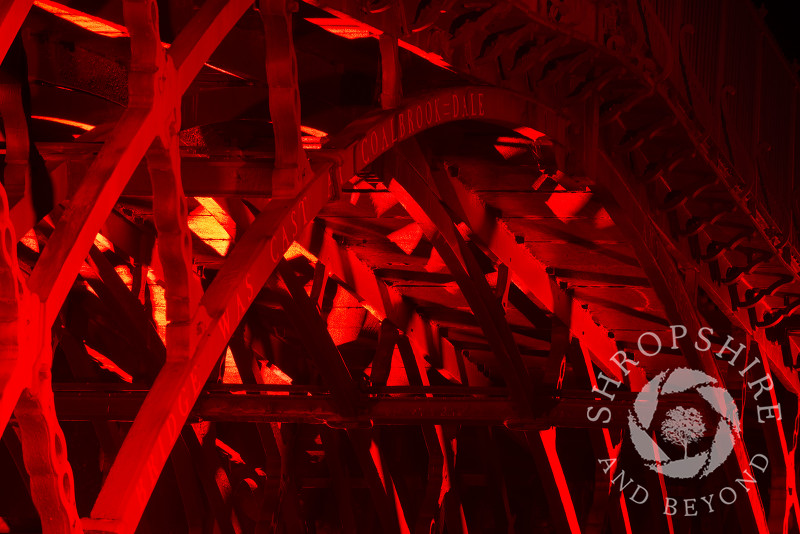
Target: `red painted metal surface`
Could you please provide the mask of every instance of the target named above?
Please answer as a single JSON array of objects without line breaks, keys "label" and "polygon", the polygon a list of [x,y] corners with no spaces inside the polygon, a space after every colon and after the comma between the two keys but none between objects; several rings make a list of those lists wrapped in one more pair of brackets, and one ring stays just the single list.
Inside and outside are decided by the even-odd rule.
[{"label": "red painted metal surface", "polygon": [[[222,532],[228,534],[330,532],[796,532],[800,516],[796,479],[800,255],[796,249],[797,79],[747,2],[520,2],[512,0],[481,5],[440,0],[189,1],[124,0],[101,6],[0,0],[0,109],[3,166],[0,193],[0,424],[5,430],[0,451],[0,531],[57,533]],[[668,444],[653,437],[654,474],[633,435],[638,403],[649,402],[649,387],[675,369],[689,367],[731,393],[744,437],[730,435],[732,456],[714,476],[672,477]],[[659,410],[688,406],[702,418],[715,417],[708,397],[680,391]],[[692,437],[716,451],[722,420]]]}]

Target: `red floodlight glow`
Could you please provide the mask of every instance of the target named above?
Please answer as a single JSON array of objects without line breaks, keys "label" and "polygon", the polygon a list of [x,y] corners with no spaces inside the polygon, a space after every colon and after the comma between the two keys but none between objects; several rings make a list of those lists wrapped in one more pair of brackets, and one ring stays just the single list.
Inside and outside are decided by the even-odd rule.
[{"label": "red floodlight glow", "polygon": [[66,119],[55,117],[32,115],[31,117],[32,119],[48,121],[73,127],[86,131],[89,131],[95,128],[95,126],[88,124]]},{"label": "red floodlight glow", "polygon": [[327,133],[321,130],[306,126],[302,125],[300,127],[301,132],[309,136],[313,136],[321,138],[327,137],[328,135]]},{"label": "red floodlight glow", "polygon": [[[227,348],[226,352],[222,382],[226,384],[242,384],[242,380],[230,348]],[[233,392],[236,393],[245,393],[243,392]]]},{"label": "red floodlight glow", "polygon": [[591,199],[591,193],[579,192],[567,192],[562,188],[553,192],[545,203],[555,216],[564,222],[577,216],[584,207],[588,204]]},{"label": "red floodlight glow", "polygon": [[[328,18],[307,18],[306,20],[335,35],[351,40],[372,37],[379,37],[383,32],[332,8],[319,6],[333,16]],[[435,65],[454,72],[454,68],[439,55],[424,50],[403,40],[398,40],[398,46],[418,56]],[[313,1],[311,5],[317,5]]]},{"label": "red floodlight glow", "polygon": [[106,237],[99,233],[98,232],[95,239],[94,244],[101,252],[105,252],[109,250],[114,251],[113,245]]},{"label": "red floodlight glow", "polygon": [[528,138],[529,139],[534,141],[541,137],[542,137],[546,134],[529,127],[523,126],[515,129],[514,131]]},{"label": "red floodlight glow", "polygon": [[389,234],[387,238],[395,244],[409,256],[419,244],[423,235],[423,229],[415,222],[414,222]]},{"label": "red floodlight glow", "polygon": [[34,229],[32,227],[19,241],[25,246],[34,252],[38,253],[39,249],[38,240]]},{"label": "red floodlight glow", "polygon": [[313,136],[301,136],[301,140],[303,149],[310,150],[318,150],[322,149],[322,143],[319,137]]},{"label": "red floodlight glow", "polygon": [[116,272],[120,278],[130,291],[132,291],[133,285],[133,277],[130,268],[126,265],[118,265],[114,267]]},{"label": "red floodlight glow", "polygon": [[[261,367],[261,373],[264,384],[292,384],[292,378],[275,365],[273,364],[266,364]],[[288,394],[288,392],[279,392],[276,394]]]},{"label": "red floodlight glow", "polygon": [[[86,13],[77,10],[59,3],[48,0],[34,0],[34,5],[62,19],[86,30],[99,35],[112,38],[129,37],[129,33],[126,27],[99,17]],[[211,64],[205,63],[206,66],[220,73],[243,80],[247,79],[246,78]],[[161,42],[165,48],[169,48],[170,44]],[[54,122],[61,122],[57,120]]]},{"label": "red floodlight glow", "polygon": [[201,205],[189,214],[188,227],[193,233],[221,256],[225,257],[232,243],[232,236],[235,232],[235,225],[225,211],[211,198],[195,197]]},{"label": "red floodlight glow", "polygon": [[217,66],[213,65],[209,63],[205,63],[205,66],[220,73],[243,80],[248,80],[244,77],[227,70],[221,68]]},{"label": "red floodlight glow", "polygon": [[127,383],[132,383],[133,379],[131,375],[120,368],[110,359],[87,345],[85,345],[86,352],[95,362],[99,364],[101,368],[114,374]]},{"label": "red floodlight glow", "polygon": [[379,30],[343,14],[338,13],[336,17],[326,18],[307,18],[306,20],[333,34],[350,40],[373,37],[379,36],[382,32]]},{"label": "red floodlight glow", "polygon": [[398,40],[398,46],[416,55],[437,66],[454,72],[455,70],[452,65],[446,62],[442,56],[431,52],[427,52],[420,48],[402,40]]},{"label": "red floodlight glow", "polygon": [[327,138],[328,134],[321,130],[306,126],[301,125],[300,128],[302,134],[301,139],[303,148],[307,150],[317,150],[322,149],[324,140]]},{"label": "red floodlight glow", "polygon": [[158,280],[153,269],[149,267],[146,272],[147,280],[147,285],[149,290],[153,319],[159,336],[166,344],[166,327],[167,323],[166,312],[166,296],[164,284]]},{"label": "red floodlight glow", "polygon": [[74,9],[59,3],[53,2],[49,0],[35,0],[34,5],[60,18],[80,27],[99,35],[113,38],[128,37],[129,35],[126,27]]}]

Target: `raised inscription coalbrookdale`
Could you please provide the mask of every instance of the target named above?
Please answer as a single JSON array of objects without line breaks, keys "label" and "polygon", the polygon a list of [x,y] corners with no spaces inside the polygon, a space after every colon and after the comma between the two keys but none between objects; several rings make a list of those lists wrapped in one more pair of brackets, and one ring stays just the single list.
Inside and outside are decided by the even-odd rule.
[{"label": "raised inscription coalbrookdale", "polygon": [[440,93],[426,100],[416,102],[412,105],[401,109],[369,130],[359,142],[355,152],[356,168],[360,169],[372,162],[377,157],[399,142],[411,137],[421,131],[437,125],[458,120],[468,120],[485,116],[484,93],[467,90],[457,90],[448,95]]}]

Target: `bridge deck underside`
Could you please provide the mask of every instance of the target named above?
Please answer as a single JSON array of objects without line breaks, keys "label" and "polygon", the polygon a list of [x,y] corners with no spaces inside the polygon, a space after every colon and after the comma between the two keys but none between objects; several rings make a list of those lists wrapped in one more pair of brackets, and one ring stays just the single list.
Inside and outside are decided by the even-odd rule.
[{"label": "bridge deck underside", "polygon": [[[448,1],[240,1],[127,0],[102,3],[0,0],[0,106],[3,177],[0,199],[0,419],[0,532],[104,533],[490,533],[797,532],[800,510],[795,487],[798,403],[796,317],[800,301],[792,179],[797,173],[797,79],[781,94],[787,67],[763,39],[756,87],[739,87],[742,98],[785,102],[789,124],[781,126],[766,102],[748,123],[729,80],[730,60],[718,67],[718,88],[698,72],[707,52],[689,37],[726,39],[750,8],[733,2],[722,29],[706,23],[707,13],[644,1],[635,13],[613,2],[576,2],[576,9],[514,1],[469,5]],[[730,392],[744,429],[723,466],[704,478],[668,478],[648,468],[629,436],[647,382],[678,368],[694,368]],[[692,440],[711,446],[720,416],[701,394],[684,389],[662,399],[656,419],[687,408],[710,422]],[[656,437],[658,466],[696,450]],[[748,143],[762,147],[755,157],[739,155]],[[741,342],[746,348],[738,362],[729,357]],[[687,325],[681,341],[670,325]],[[693,30],[671,28],[680,18]]]}]

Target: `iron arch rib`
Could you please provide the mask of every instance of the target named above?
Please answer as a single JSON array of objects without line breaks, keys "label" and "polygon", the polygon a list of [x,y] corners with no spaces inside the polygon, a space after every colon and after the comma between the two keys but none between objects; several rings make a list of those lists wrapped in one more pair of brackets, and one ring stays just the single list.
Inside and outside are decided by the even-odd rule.
[{"label": "iron arch rib", "polygon": [[[457,120],[479,120],[511,126],[526,124],[540,131],[554,132],[555,137],[565,139],[566,122],[554,112],[512,92],[486,87],[462,87],[439,91],[408,101],[400,108],[360,121],[330,143],[334,150],[324,150],[313,168],[313,176],[294,199],[272,199],[234,249],[203,298],[192,322],[192,328],[197,334],[197,344],[189,361],[168,363],[161,372],[141,409],[98,499],[87,527],[96,531],[133,532],[168,454],[205,380],[246,310],[293,241],[331,198],[335,198],[343,183],[388,150],[426,129]],[[491,247],[514,237],[502,233],[489,237],[490,248],[503,260],[509,251]],[[469,213],[462,217],[481,236],[479,215]],[[455,213],[464,212],[463,202],[467,197],[455,187],[457,204],[450,206]],[[451,263],[469,276],[471,267],[455,253]],[[603,340],[602,329],[595,329],[596,352],[603,351],[610,341]],[[461,252],[456,231],[451,228],[452,249]],[[517,393],[525,404],[523,384],[517,384]],[[407,205],[421,198],[413,194],[407,197]],[[434,195],[427,197],[436,203],[441,201]],[[506,374],[514,381],[515,372]]]},{"label": "iron arch rib", "polygon": [[[31,62],[32,105],[21,112],[13,86],[2,106],[6,172],[0,198],[0,423],[7,431],[9,451],[36,507],[20,514],[47,533],[133,533],[140,530],[238,532],[336,530],[336,499],[342,531],[451,532],[553,529],[560,532],[631,532],[638,528],[729,528],[736,520],[723,509],[707,518],[673,518],[661,505],[681,507],[690,488],[659,478],[662,499],[628,510],[622,471],[602,463],[629,453],[614,437],[648,375],[664,366],[694,366],[735,387],[740,377],[717,370],[717,359],[692,343],[701,325],[732,333],[747,343],[741,414],[755,415],[748,377],[776,374],[765,401],[788,412],[758,426],[767,441],[770,485],[753,480],[735,504],[740,530],[764,533],[795,528],[800,514],[790,427],[800,386],[796,364],[800,276],[791,180],[798,172],[800,86],[748,0],[735,0],[688,9],[689,2],[498,2],[482,5],[445,0],[122,0],[75,9],[73,0],[0,0],[0,61],[24,40]],[[679,323],[690,333],[662,359],[614,360],[635,350],[637,335]],[[742,482],[763,438],[750,432],[724,466],[730,487]],[[28,150],[48,161],[53,194],[25,186]],[[31,198],[64,201],[32,231]],[[498,455],[475,437],[474,426],[494,426]],[[27,530],[3,510],[0,531]],[[610,410],[609,421],[589,420],[587,406]],[[66,422],[92,421],[95,436]],[[599,382],[619,390],[601,400]],[[303,346],[317,365],[294,358]],[[374,510],[360,502],[367,489],[373,494]],[[653,476],[646,482],[651,498],[659,493]],[[705,481],[691,480],[692,491],[708,489]],[[373,424],[414,426],[364,430]]]},{"label": "iron arch rib", "polygon": [[192,329],[197,335],[196,347],[189,361],[167,363],[157,377],[117,457],[92,511],[91,520],[85,521],[87,528],[101,532],[132,532],[136,526],[166,459],[191,408],[214,365],[246,311],[293,241],[329,200],[337,195],[342,183],[399,142],[431,127],[458,120],[479,119],[514,125],[529,104],[520,98],[508,99],[507,91],[471,86],[439,91],[409,101],[400,108],[354,124],[330,144],[339,150],[325,153],[321,159],[338,163],[321,162],[311,167],[313,176],[295,197],[288,199],[272,199],[247,230],[228,257],[221,270],[202,298],[192,323]]},{"label": "iron arch rib", "polygon": [[398,159],[396,167],[388,166],[389,172],[395,171],[392,176],[384,176],[389,189],[422,228],[424,233],[442,258],[456,281],[501,364],[504,378],[510,389],[512,396],[519,405],[522,414],[531,414],[534,402],[532,383],[504,315],[503,309],[491,290],[485,276],[444,207],[428,185],[432,181],[431,172],[419,147],[411,140],[396,148]]},{"label": "iron arch rib", "polygon": [[[199,333],[194,353],[188,361],[167,363],[161,371],[139,412],[98,498],[87,526],[99,532],[133,532],[162,468],[182,426],[208,375],[246,311],[293,241],[329,200],[337,195],[343,182],[399,143],[426,129],[457,120],[479,120],[512,126],[529,124],[538,130],[564,132],[565,124],[554,112],[514,93],[490,87],[469,86],[437,91],[409,101],[399,108],[356,123],[329,144],[337,150],[323,152],[321,159],[334,163],[319,163],[312,167],[314,176],[293,199],[272,199],[245,233],[204,295],[192,323],[192,329]],[[529,399],[522,406],[531,406]]]}]

